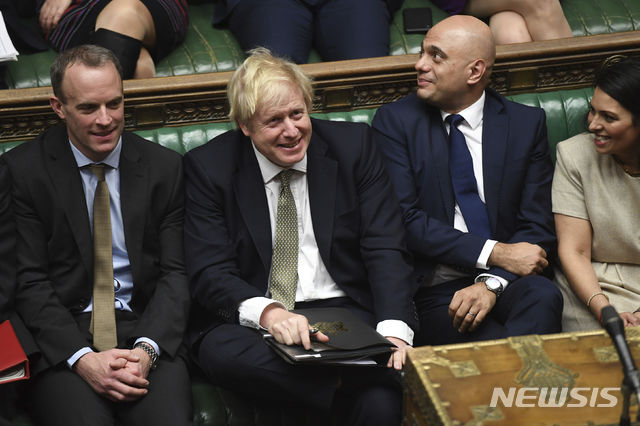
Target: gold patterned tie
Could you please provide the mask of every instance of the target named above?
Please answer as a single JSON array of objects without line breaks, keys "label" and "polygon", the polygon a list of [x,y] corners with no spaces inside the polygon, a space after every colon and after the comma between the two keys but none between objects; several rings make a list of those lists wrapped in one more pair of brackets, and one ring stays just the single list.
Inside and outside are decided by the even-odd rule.
[{"label": "gold patterned tie", "polygon": [[93,307],[90,329],[93,335],[93,346],[100,351],[111,349],[117,346],[115,311],[113,266],[110,212],[110,203],[108,186],[105,180],[105,164],[93,164],[89,167],[98,179],[93,206],[93,228],[94,262]]},{"label": "gold patterned tie", "polygon": [[274,245],[270,281],[270,289],[272,298],[283,303],[288,310],[294,309],[298,275],[297,271],[298,261],[298,229],[296,205],[291,191],[289,181],[293,171],[289,169],[281,171],[280,176],[281,186],[277,210],[275,241]]}]

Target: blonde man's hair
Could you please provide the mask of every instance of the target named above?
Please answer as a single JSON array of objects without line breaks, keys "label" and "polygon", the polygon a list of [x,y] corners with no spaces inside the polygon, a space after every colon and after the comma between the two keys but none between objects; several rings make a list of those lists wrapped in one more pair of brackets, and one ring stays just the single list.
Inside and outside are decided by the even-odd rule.
[{"label": "blonde man's hair", "polygon": [[313,90],[311,79],[303,73],[299,66],[285,59],[273,56],[268,49],[260,47],[249,51],[248,57],[234,73],[227,86],[227,95],[230,106],[229,117],[231,121],[250,126],[251,119],[257,110],[261,106],[273,103],[277,104],[284,96],[286,90],[291,90],[282,86],[291,85],[300,89],[308,112],[312,110]]}]

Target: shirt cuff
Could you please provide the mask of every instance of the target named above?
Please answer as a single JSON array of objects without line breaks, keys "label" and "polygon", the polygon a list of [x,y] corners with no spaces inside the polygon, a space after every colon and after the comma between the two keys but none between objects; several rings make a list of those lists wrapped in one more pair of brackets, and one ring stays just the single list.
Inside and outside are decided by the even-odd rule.
[{"label": "shirt cuff", "polygon": [[475,282],[478,282],[478,279],[481,277],[491,277],[495,278],[499,280],[503,287],[503,291],[504,291],[509,283],[509,281],[502,277],[495,275],[486,273],[482,273],[475,278]]},{"label": "shirt cuff", "polygon": [[72,368],[75,363],[84,355],[88,353],[93,352],[91,348],[89,347],[83,347],[67,359],[67,364],[69,368]]},{"label": "shirt cuff", "polygon": [[282,303],[265,297],[252,297],[241,302],[238,308],[240,325],[256,329],[261,329],[260,320],[262,314],[266,307],[274,303],[286,309]]},{"label": "shirt cuff", "polygon": [[149,338],[145,337],[139,337],[134,343],[134,345],[140,342],[144,342],[152,346],[158,356],[158,358],[161,354],[160,348],[159,347],[156,343],[156,342]]},{"label": "shirt cuff", "polygon": [[498,241],[488,239],[485,243],[476,263],[476,269],[482,269],[487,270],[490,268],[487,264],[489,258],[493,249]]},{"label": "shirt cuff", "polygon": [[404,322],[400,320],[385,320],[377,323],[376,331],[383,336],[388,337],[395,337],[400,339],[404,341],[409,345],[413,346],[414,331]]}]

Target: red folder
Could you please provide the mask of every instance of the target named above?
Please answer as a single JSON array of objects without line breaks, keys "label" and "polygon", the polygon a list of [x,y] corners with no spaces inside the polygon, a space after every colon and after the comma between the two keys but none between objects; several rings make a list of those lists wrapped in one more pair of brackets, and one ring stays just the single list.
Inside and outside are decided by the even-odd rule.
[{"label": "red folder", "polygon": [[0,324],[0,384],[18,380],[24,380],[30,378],[29,367],[29,363],[26,355],[18,339],[10,322],[7,320]]}]

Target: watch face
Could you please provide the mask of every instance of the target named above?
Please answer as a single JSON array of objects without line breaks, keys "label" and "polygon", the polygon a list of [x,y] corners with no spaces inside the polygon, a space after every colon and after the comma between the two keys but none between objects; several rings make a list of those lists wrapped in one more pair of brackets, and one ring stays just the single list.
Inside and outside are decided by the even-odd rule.
[{"label": "watch face", "polygon": [[491,277],[485,281],[486,286],[491,290],[497,290],[501,289],[501,285],[502,286],[500,282],[497,278]]}]

